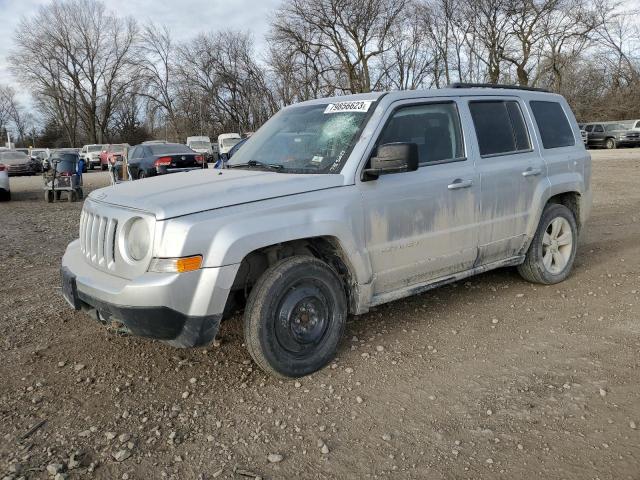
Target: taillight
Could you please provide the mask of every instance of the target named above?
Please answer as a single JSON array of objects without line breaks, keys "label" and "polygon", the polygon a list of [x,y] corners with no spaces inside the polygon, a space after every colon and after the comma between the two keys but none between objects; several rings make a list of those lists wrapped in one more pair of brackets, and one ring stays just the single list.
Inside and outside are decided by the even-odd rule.
[{"label": "taillight", "polygon": [[194,157],[196,162],[201,164],[202,162],[203,164],[204,158],[202,155],[198,155]]},{"label": "taillight", "polygon": [[163,166],[168,166],[171,164],[172,158],[170,157],[161,157],[155,160],[154,164],[156,167]]},{"label": "taillight", "polygon": [[0,172],[4,171],[6,170],[6,166],[4,164],[0,164]]}]

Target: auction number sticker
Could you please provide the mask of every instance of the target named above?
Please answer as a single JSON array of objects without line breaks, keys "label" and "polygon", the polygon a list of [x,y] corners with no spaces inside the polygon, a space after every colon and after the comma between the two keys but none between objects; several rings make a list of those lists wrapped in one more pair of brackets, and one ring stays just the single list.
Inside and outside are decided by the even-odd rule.
[{"label": "auction number sticker", "polygon": [[324,114],[340,113],[351,112],[367,112],[374,101],[346,101],[327,105]]}]

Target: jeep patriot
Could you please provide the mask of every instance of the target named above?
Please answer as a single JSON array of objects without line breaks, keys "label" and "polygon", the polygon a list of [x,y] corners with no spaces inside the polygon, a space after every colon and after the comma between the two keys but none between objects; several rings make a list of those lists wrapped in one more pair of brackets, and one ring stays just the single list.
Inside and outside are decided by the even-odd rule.
[{"label": "jeep patriot", "polygon": [[135,335],[159,339],[178,347],[202,346],[213,340],[224,316],[244,306],[244,333],[249,353],[261,368],[277,376],[300,377],[320,369],[332,359],[345,329],[347,314],[363,314],[370,308],[499,267],[515,266],[525,280],[542,284],[562,282],[572,271],[580,231],[591,209],[591,159],[582,142],[577,123],[564,97],[533,89],[458,84],[446,89],[365,94],[313,100],[284,108],[255,133],[222,170],[200,170],[124,183],[93,191],[85,202],[80,221],[79,238],[69,245],[62,261],[62,291],[69,304],[103,323],[118,321]]}]

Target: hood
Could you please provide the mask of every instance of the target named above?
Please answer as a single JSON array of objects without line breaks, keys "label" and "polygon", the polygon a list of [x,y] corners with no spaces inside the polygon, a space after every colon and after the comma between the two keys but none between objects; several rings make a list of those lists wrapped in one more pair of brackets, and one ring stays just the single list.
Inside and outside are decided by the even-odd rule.
[{"label": "hood", "polygon": [[344,185],[344,177],[339,174],[289,174],[257,170],[235,169],[216,170],[212,169],[199,170],[162,175],[141,180],[126,182],[94,191],[88,197],[95,201],[152,213],[158,221],[203,211],[318,190],[337,187]]}]

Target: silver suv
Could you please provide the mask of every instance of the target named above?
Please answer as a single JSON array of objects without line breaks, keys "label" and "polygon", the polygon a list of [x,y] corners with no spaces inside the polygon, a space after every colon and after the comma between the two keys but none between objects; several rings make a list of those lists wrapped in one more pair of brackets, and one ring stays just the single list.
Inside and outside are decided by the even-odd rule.
[{"label": "silver suv", "polygon": [[133,334],[160,339],[182,348],[203,345],[214,339],[222,318],[243,306],[247,349],[261,368],[279,376],[297,377],[316,371],[333,358],[345,327],[347,314],[365,314],[370,308],[499,267],[515,266],[526,280],[549,285],[564,280],[572,269],[580,230],[591,209],[591,160],[581,140],[579,128],[567,102],[560,96],[531,89],[466,87],[435,90],[376,93],[310,101],[285,108],[266,123],[230,160],[228,169],[193,171],[122,184],[94,191],[85,203],[80,222],[80,238],[69,245],[62,261],[63,294],[73,308],[85,310],[101,322],[119,321]]}]

